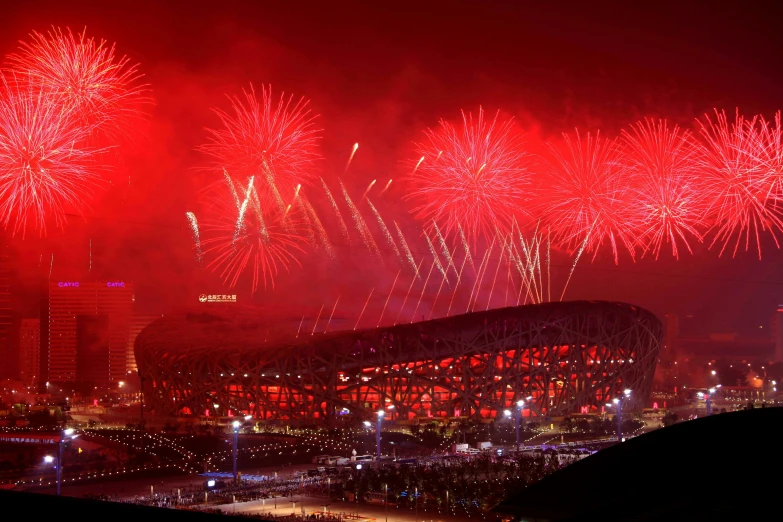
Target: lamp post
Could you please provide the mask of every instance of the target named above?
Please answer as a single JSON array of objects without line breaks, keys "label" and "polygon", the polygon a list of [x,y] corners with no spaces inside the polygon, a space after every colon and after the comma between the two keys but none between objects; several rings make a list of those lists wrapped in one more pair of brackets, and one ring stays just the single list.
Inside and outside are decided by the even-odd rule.
[{"label": "lamp post", "polygon": [[524,400],[518,400],[516,404],[517,406],[515,413],[515,418],[516,426],[515,424],[516,434],[516,451],[519,452],[520,446],[520,431],[521,411],[524,404]]},{"label": "lamp post", "polygon": [[[507,409],[503,412],[505,416],[505,417],[510,418],[512,415],[512,411]],[[518,442],[518,437],[517,435],[517,444]],[[517,452],[518,450],[518,444],[517,446]]]},{"label": "lamp post", "polygon": [[46,463],[53,463],[56,471],[56,491],[57,497],[61,495],[62,470],[63,454],[64,445],[66,441],[76,438],[76,436],[73,429],[66,429],[62,431],[58,446],[58,456],[54,457],[48,455],[43,458]]},{"label": "lamp post", "polygon": [[623,442],[622,431],[622,409],[623,403],[625,398],[630,397],[631,393],[631,389],[625,389],[622,395],[618,398],[613,399],[613,402],[616,406],[617,430],[617,434],[618,442]]},{"label": "lamp post", "polygon": [[376,439],[377,461],[380,462],[381,458],[381,430],[382,422],[384,415],[384,411],[380,409],[377,413]]},{"label": "lamp post", "polygon": [[711,416],[711,397],[713,393],[715,393],[716,389],[711,387],[708,391],[707,397],[706,398],[706,402],[707,416]]},{"label": "lamp post", "polygon": [[234,421],[232,424],[234,430],[233,437],[233,449],[232,447],[233,455],[233,476],[234,482],[236,485],[238,479],[237,468],[237,456],[238,436],[239,428],[241,425],[241,421]]},{"label": "lamp post", "polygon": [[384,502],[385,506],[385,518],[386,522],[388,522],[388,484],[384,484],[385,494]]}]

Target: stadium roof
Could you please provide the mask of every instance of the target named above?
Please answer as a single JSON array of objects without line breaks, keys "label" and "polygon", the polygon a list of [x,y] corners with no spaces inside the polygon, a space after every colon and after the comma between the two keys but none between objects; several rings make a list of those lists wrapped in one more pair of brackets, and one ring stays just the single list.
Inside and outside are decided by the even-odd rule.
[{"label": "stadium roof", "polygon": [[600,521],[749,520],[761,515],[780,514],[780,477],[783,452],[777,439],[783,423],[783,408],[765,408],[717,415],[681,423],[649,433],[601,451],[546,478],[500,504],[495,511],[511,515],[521,521]]}]

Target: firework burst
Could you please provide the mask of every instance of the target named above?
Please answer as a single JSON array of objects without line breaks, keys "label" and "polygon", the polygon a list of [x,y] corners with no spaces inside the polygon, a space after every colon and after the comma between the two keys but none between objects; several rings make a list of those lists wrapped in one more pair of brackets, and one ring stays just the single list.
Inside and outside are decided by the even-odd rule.
[{"label": "firework burst", "polygon": [[[275,279],[281,270],[288,270],[292,264],[299,264],[298,256],[304,253],[303,243],[308,239],[300,233],[302,223],[295,212],[284,215],[276,205],[263,205],[251,183],[245,191],[245,201],[251,201],[246,206],[243,202],[238,209],[229,189],[213,194],[207,217],[201,223],[201,242],[204,256],[210,258],[207,267],[221,276],[226,284],[233,289],[244,275],[250,279],[251,292],[255,292],[262,282],[265,289],[269,286],[274,287]],[[240,211],[244,205],[245,211]]]},{"label": "firework burst", "polygon": [[575,139],[565,134],[563,147],[558,148],[550,145],[551,155],[549,168],[542,187],[545,195],[542,199],[542,213],[548,220],[555,240],[570,249],[577,248],[588,236],[587,249],[596,255],[601,244],[609,243],[616,263],[619,262],[618,245],[625,246],[633,257],[636,240],[634,233],[640,228],[629,200],[631,193],[622,174],[618,148],[615,141],[602,138],[599,134],[582,137],[577,133]]},{"label": "firework burst", "polygon": [[426,223],[436,222],[447,236],[456,232],[459,224],[463,226],[466,234],[474,240],[481,235],[489,238],[497,227],[504,231],[510,227],[513,217],[523,211],[528,195],[529,184],[528,157],[522,148],[522,137],[511,119],[501,120],[497,114],[492,120],[485,119],[483,109],[479,109],[477,117],[464,113],[461,127],[444,121],[440,121],[440,129],[425,131],[425,142],[416,144],[416,161],[411,164],[411,172],[407,177],[411,192],[405,197],[413,202],[413,211],[417,218]]},{"label": "firework burst", "polygon": [[703,240],[699,229],[703,226],[704,214],[702,193],[697,182],[697,149],[690,133],[681,130],[676,126],[670,127],[665,120],[646,120],[634,124],[629,131],[623,131],[622,138],[626,168],[625,177],[632,193],[634,203],[633,207],[639,214],[637,220],[641,226],[639,240],[645,250],[650,249],[657,260],[664,243],[670,243],[673,257],[679,257],[678,243],[692,253],[688,239]]},{"label": "firework burst", "polygon": [[213,110],[221,120],[222,128],[208,129],[209,142],[201,147],[202,151],[213,158],[217,168],[226,169],[244,184],[252,176],[265,180],[267,185],[264,190],[258,189],[262,199],[273,196],[279,205],[280,193],[291,194],[299,184],[308,184],[314,177],[312,167],[318,157],[317,148],[320,131],[313,126],[316,118],[309,109],[309,101],[303,98],[295,102],[293,96],[281,95],[278,102],[274,101],[271,87],[262,87],[259,97],[252,86],[243,92],[243,97],[231,97],[231,113],[217,109]]},{"label": "firework burst", "polygon": [[57,98],[62,108],[95,129],[116,130],[120,128],[119,123],[130,117],[139,115],[141,107],[150,100],[146,96],[147,86],[138,83],[142,76],[126,56],[118,57],[115,53],[115,46],[104,41],[86,37],[86,30],[75,35],[68,29],[53,28],[46,35],[36,32],[30,33],[30,42],[20,42],[20,51],[7,57],[19,83]]},{"label": "firework burst", "polygon": [[96,168],[95,157],[100,151],[85,144],[89,130],[77,124],[68,112],[63,110],[57,99],[42,92],[19,86],[12,87],[3,81],[0,96],[0,218],[5,228],[10,228],[13,234],[20,233],[24,235],[28,228],[37,228],[41,235],[45,234],[48,221],[59,227],[64,226],[67,209],[81,210],[87,198],[100,181]]},{"label": "firework burst", "polygon": [[721,243],[720,255],[733,243],[734,256],[743,242],[747,251],[753,241],[761,258],[761,234],[765,231],[770,233],[777,244],[776,232],[783,231],[780,208],[775,199],[774,189],[779,181],[779,176],[766,160],[775,158],[765,157],[770,151],[762,152],[765,139],[774,138],[774,134],[765,122],[757,117],[749,120],[736,113],[734,122],[730,123],[725,113],[716,111],[714,123],[708,115],[699,123],[703,142],[703,153],[700,168],[700,183],[706,199],[706,218],[714,226],[716,233],[710,246]]}]

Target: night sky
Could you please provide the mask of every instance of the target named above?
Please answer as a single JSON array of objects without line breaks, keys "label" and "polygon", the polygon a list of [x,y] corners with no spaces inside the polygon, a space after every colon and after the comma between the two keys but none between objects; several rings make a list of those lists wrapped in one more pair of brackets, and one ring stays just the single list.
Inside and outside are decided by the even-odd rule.
[{"label": "night sky", "polygon": [[[404,174],[401,161],[410,159],[411,142],[427,127],[481,106],[513,115],[537,139],[548,139],[575,128],[615,135],[627,124],[646,116],[663,117],[690,129],[695,118],[716,108],[770,117],[783,106],[781,95],[783,46],[779,45],[780,11],[763,5],[720,7],[716,3],[657,2],[642,6],[603,2],[542,6],[532,2],[396,2],[288,2],[283,6],[265,2],[28,2],[8,0],[0,8],[0,55],[13,52],[32,30],[45,31],[53,25],[87,30],[88,35],[116,42],[118,53],[138,62],[155,99],[147,120],[113,156],[112,186],[94,201],[83,219],[73,217],[64,231],[53,231],[45,238],[10,239],[18,257],[18,275],[27,294],[17,300],[20,315],[35,315],[35,284],[54,254],[53,278],[86,278],[92,241],[92,276],[136,281],[139,311],[160,313],[194,302],[197,294],[221,292],[221,280],[196,265],[184,213],[197,208],[199,189],[214,173],[204,172],[205,157],[195,149],[206,141],[205,127],[218,125],[210,108],[226,104],[225,94],[237,94],[251,82],[308,97],[323,129],[320,174],[331,181],[341,174],[353,142],[362,144],[345,181],[358,192],[373,178],[386,179]],[[754,250],[721,257],[701,244],[675,262],[668,253],[656,261],[647,258],[634,262],[626,254],[616,267],[607,252],[579,264],[566,297],[574,299],[615,299],[638,304],[655,312],[694,316],[686,333],[731,332],[757,336],[783,298],[783,254],[768,235],[762,261]],[[236,293],[246,299],[314,314],[323,302],[332,303],[342,287],[357,287],[355,301],[361,305],[371,286],[385,297],[398,266],[378,270],[357,254],[341,266],[303,258],[303,267],[280,277],[274,290],[260,291],[253,298],[241,286]],[[384,215],[414,223],[401,199],[403,187],[395,184],[379,207]]]}]

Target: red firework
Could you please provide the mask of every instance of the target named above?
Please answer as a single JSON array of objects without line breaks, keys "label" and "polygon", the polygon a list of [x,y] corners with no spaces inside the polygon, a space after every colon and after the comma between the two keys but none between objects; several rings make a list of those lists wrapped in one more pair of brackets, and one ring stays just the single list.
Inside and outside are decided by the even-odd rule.
[{"label": "red firework", "polygon": [[582,245],[595,256],[600,246],[606,242],[610,243],[616,264],[618,260],[618,244],[623,245],[633,257],[635,252],[635,233],[638,229],[639,224],[631,209],[630,191],[624,180],[618,147],[615,141],[588,134],[584,139],[577,132],[575,140],[564,134],[564,146],[560,148],[550,145],[551,155],[550,167],[542,183],[541,214],[547,219],[555,240],[570,249],[578,248]]},{"label": "red firework", "polygon": [[756,125],[751,127],[748,152],[754,162],[754,168],[760,169],[769,187],[769,197],[772,201],[773,209],[781,205],[783,198],[783,129],[781,125],[781,114],[779,110],[772,121],[767,121],[760,115],[755,121]]},{"label": "red firework", "polygon": [[296,256],[305,252],[302,246],[308,239],[299,232],[304,229],[296,211],[281,210],[275,205],[263,205],[251,179],[247,186],[226,186],[234,183],[229,179],[220,193],[215,193],[216,186],[211,189],[213,200],[201,227],[202,236],[201,243],[204,255],[212,258],[206,267],[218,273],[231,288],[236,286],[245,273],[250,279],[252,292],[256,291],[260,283],[274,287],[274,282],[280,270],[288,270],[292,263],[300,264]]},{"label": "red firework", "polygon": [[260,101],[251,85],[250,89],[243,92],[243,98],[231,97],[232,114],[218,109],[214,110],[224,126],[219,129],[208,129],[211,141],[200,149],[214,159],[216,168],[227,170],[233,178],[246,185],[249,178],[254,175],[263,198],[273,197],[281,207],[283,198],[289,198],[299,184],[306,184],[314,178],[313,163],[318,157],[317,149],[319,130],[314,127],[315,117],[308,108],[309,103],[304,97],[295,102],[293,96],[281,95],[278,102],[274,103],[271,87],[262,87]]},{"label": "red firework", "polygon": [[530,177],[528,156],[522,148],[522,136],[511,119],[501,120],[498,113],[492,120],[485,120],[481,107],[476,118],[464,112],[461,127],[442,120],[438,129],[425,131],[425,142],[415,144],[416,160],[411,163],[412,172],[406,176],[411,189],[405,198],[413,201],[413,214],[429,226],[434,220],[446,235],[456,233],[460,224],[468,237],[474,240],[480,235],[491,237],[499,231],[503,234],[510,229],[516,215],[524,212],[530,184]]},{"label": "red firework", "polygon": [[[700,179],[707,203],[706,212],[707,218],[717,230],[711,246],[721,242],[721,256],[733,241],[733,256],[737,253],[744,237],[745,249],[749,250],[752,237],[761,258],[761,235],[765,230],[769,232],[777,245],[776,232],[783,231],[783,223],[775,189],[780,186],[780,172],[776,157],[779,153],[780,139],[764,120],[757,117],[747,120],[736,111],[734,123],[729,123],[726,113],[716,111],[715,123],[706,114],[703,122],[699,121],[701,133],[704,140]],[[773,151],[773,140],[777,140],[778,152]]]},{"label": "red firework", "polygon": [[663,243],[670,243],[673,257],[679,257],[678,242],[692,253],[689,243],[690,238],[702,239],[699,229],[704,225],[704,203],[701,188],[697,182],[697,149],[689,132],[680,130],[677,126],[669,127],[665,120],[646,119],[632,126],[630,131],[622,131],[624,159],[626,166],[625,178],[631,189],[633,202],[630,208],[639,215],[633,222],[638,222],[640,227],[639,241],[645,250],[650,249],[657,260]]},{"label": "red firework", "polygon": [[11,87],[3,81],[3,91],[0,95],[0,218],[5,228],[24,235],[28,228],[37,228],[41,235],[45,234],[48,221],[60,227],[64,226],[66,210],[83,208],[84,200],[99,181],[94,160],[99,151],[84,144],[88,134],[84,128],[76,124],[67,111],[63,111],[56,97],[17,86]]},{"label": "red firework", "polygon": [[87,38],[85,32],[75,35],[68,29],[53,28],[46,36],[35,31],[30,35],[31,43],[21,42],[19,53],[10,55],[8,60],[18,81],[50,95],[59,97],[64,110],[72,111],[82,122],[102,128],[118,129],[118,124],[128,116],[139,114],[140,105],[148,101],[144,96],[147,87],[137,83],[141,77],[136,65],[132,65],[127,57],[116,57],[114,45],[109,46],[105,40],[97,42],[92,38]]}]

